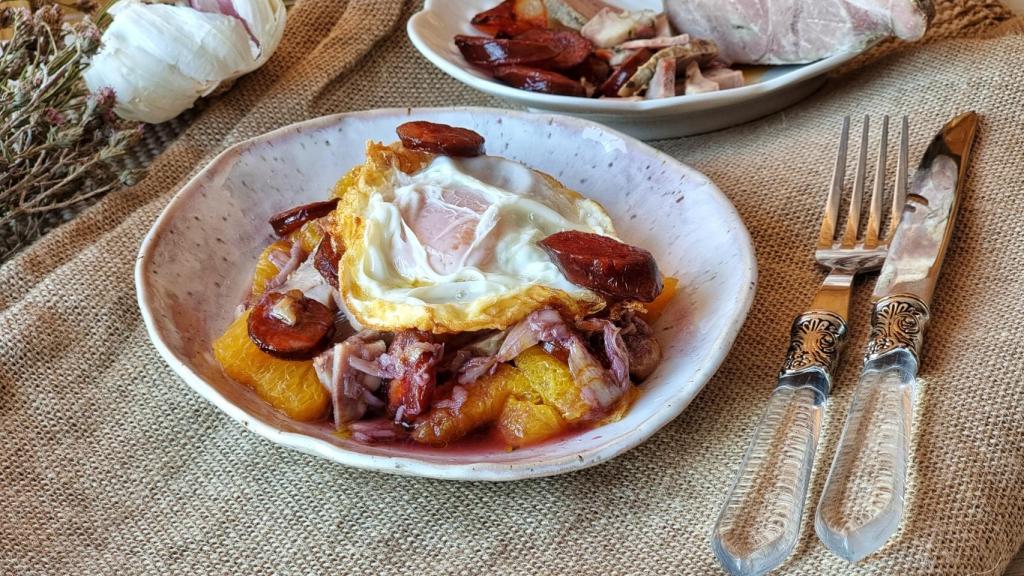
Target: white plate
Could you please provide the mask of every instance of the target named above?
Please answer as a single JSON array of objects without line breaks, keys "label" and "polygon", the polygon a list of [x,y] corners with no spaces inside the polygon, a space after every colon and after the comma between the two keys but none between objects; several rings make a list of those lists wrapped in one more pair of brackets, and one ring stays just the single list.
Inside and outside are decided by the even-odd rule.
[{"label": "white plate", "polygon": [[[413,44],[429,61],[454,78],[476,89],[531,109],[564,113],[596,121],[645,140],[691,135],[729,127],[774,113],[806,97],[824,83],[827,72],[855,57],[857,53],[841,54],[806,65],[764,67],[747,74],[749,85],[739,88],[703,94],[639,101],[629,101],[617,99],[592,99],[530,92],[506,86],[466,63],[452,40],[456,34],[483,35],[469,23],[472,16],[497,4],[500,0],[427,0],[424,9],[412,16],[407,25],[408,34]],[[614,5],[629,9],[650,9],[663,12],[662,0],[612,0]]]},{"label": "white plate", "polygon": [[[152,341],[170,366],[196,391],[251,430],[281,444],[359,468],[448,479],[509,480],[562,473],[597,464],[641,443],[681,412],[721,364],[747,314],[754,291],[756,268],[751,240],[733,207],[717,188],[700,173],[635,140],[592,123],[573,118],[478,108],[450,109],[389,109],[328,116],[287,127],[236,145],[222,153],[173,198],[143,242],[136,268],[137,297]],[[681,278],[681,291],[654,328],[666,354],[661,366],[645,383],[638,401],[621,421],[546,444],[517,450],[446,451],[405,445],[365,445],[333,436],[326,424],[296,423],[269,407],[248,388],[225,377],[213,357],[210,344],[232,320],[235,307],[247,291],[257,256],[273,237],[266,218],[282,209],[326,198],[338,178],[363,160],[366,140],[396,141],[395,127],[411,119],[423,119],[471,128],[485,136],[488,152],[514,159],[546,172],[605,205],[623,239],[652,250],[664,273]]]}]

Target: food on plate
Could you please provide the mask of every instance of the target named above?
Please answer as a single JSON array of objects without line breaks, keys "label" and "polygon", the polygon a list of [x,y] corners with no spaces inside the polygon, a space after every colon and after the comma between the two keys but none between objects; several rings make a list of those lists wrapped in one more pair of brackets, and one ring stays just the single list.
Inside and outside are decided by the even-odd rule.
[{"label": "food on plate", "polygon": [[638,394],[636,387],[658,367],[662,351],[650,327],[676,290],[676,280],[663,276],[650,252],[621,240],[602,206],[545,174],[506,158],[484,155],[485,138],[468,129],[417,120],[397,127],[398,143],[367,142],[366,161],[339,180],[330,199],[289,209],[270,217],[271,228],[278,237],[258,257],[251,285],[234,321],[213,344],[214,355],[228,376],[251,387],[264,401],[296,420],[321,421],[341,434],[361,442],[413,442],[440,448],[470,436],[514,449],[622,417]]},{"label": "food on plate", "polygon": [[724,60],[740,64],[788,64],[807,63],[845,52],[857,52],[877,40],[893,36],[905,40],[916,40],[922,37],[934,13],[933,0],[738,0],[727,2],[716,0],[665,0],[667,14],[674,27],[680,31],[694,36],[714,39]]},{"label": "food on plate", "polygon": [[488,73],[499,82],[522,90],[568,96],[606,98],[641,98],[654,99],[743,86],[743,72],[728,67],[712,40],[674,32],[666,15],[650,10],[627,11],[597,0],[506,0],[496,6],[474,16],[470,23],[486,36],[457,35],[453,42],[467,63]]}]

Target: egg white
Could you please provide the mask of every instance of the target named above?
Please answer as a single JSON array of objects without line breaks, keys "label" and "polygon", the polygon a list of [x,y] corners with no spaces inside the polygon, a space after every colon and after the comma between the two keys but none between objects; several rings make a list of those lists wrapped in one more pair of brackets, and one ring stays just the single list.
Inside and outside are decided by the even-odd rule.
[{"label": "egg white", "polygon": [[412,328],[436,332],[452,332],[507,327],[544,305],[556,305],[573,315],[598,311],[605,303],[599,295],[570,283],[537,242],[551,234],[566,230],[578,230],[616,237],[611,220],[600,205],[562,186],[554,179],[511,160],[488,156],[460,159],[438,156],[412,175],[393,168],[383,175],[380,166],[368,161],[358,182],[345,191],[337,213],[347,248],[340,265],[341,291],[349,312],[364,326],[385,330]]}]

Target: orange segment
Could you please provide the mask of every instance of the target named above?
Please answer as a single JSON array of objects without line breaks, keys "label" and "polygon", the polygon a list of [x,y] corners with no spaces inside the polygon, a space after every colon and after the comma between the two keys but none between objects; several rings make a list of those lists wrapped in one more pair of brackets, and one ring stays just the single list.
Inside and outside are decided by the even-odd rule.
[{"label": "orange segment", "polygon": [[567,364],[547,352],[540,346],[534,346],[522,352],[515,360],[516,367],[523,373],[533,390],[542,398],[544,403],[556,408],[564,420],[575,423],[587,416],[591,408],[581,395],[581,387],[576,383],[569,370]]},{"label": "orange segment", "polygon": [[300,242],[303,250],[307,254],[312,254],[323,237],[323,232],[317,220],[311,220],[302,225],[299,229],[292,232],[289,236],[290,240]]},{"label": "orange segment", "polygon": [[467,395],[461,406],[455,411],[448,407],[433,409],[416,427],[411,437],[418,442],[436,445],[444,445],[462,437],[479,427],[495,420],[499,417],[507,399],[511,393],[519,392],[528,393],[530,386],[528,382],[520,371],[508,364],[501,364],[493,375],[487,375],[466,387]]},{"label": "orange segment", "polygon": [[261,254],[257,261],[252,283],[252,291],[253,301],[265,291],[266,284],[278,274],[279,270],[270,260],[269,255],[276,250],[288,254],[292,246],[292,242],[286,239],[280,239],[269,245]]},{"label": "orange segment", "polygon": [[213,343],[213,353],[229,377],[254,389],[262,399],[291,418],[303,421],[315,420],[325,416],[329,403],[329,395],[316,376],[312,361],[289,361],[276,358],[263,352],[253,344],[248,335],[247,321],[250,313],[248,309],[232,323],[221,337]]},{"label": "orange segment", "polygon": [[565,430],[567,426],[557,410],[545,404],[539,404],[513,397],[508,399],[502,412],[498,424],[498,430],[508,445],[515,447],[519,447],[537,443],[557,435]]},{"label": "orange segment", "polygon": [[647,312],[639,316],[650,325],[657,320],[671,301],[677,291],[679,280],[673,277],[665,277],[663,280],[663,290],[652,302],[644,304]]}]

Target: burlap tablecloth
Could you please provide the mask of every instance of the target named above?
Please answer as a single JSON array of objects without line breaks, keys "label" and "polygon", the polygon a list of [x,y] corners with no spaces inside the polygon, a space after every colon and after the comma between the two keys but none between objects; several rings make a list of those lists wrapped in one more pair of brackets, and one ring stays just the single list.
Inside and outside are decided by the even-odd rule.
[{"label": "burlap tablecloth", "polygon": [[[404,35],[404,21],[415,7],[392,2],[312,0],[295,7],[281,49],[268,65],[211,105],[173,146],[153,163],[148,180],[110,196],[0,268],[0,572],[4,574],[326,574],[708,574],[718,570],[707,543],[710,528],[783,357],[790,318],[802,309],[820,277],[809,256],[841,114],[911,114],[916,156],[935,129],[959,111],[976,109],[984,119],[972,172],[937,299],[925,357],[908,515],[894,541],[853,568],[823,549],[806,520],[801,544],[783,569],[793,574],[998,574],[1024,541],[1024,252],[1021,105],[1024,100],[1024,36],[952,40],[899,49],[836,81],[805,103],[758,122],[706,136],[658,143],[658,147],[709,175],[735,203],[756,241],[761,283],[749,319],[725,365],[683,415],[642,446],[607,464],[571,475],[511,484],[450,483],[359,472],[275,446],[243,429],[187,388],[151,347],[137,309],[132,274],[138,243],[181,181],[227,145],[292,122],[327,113],[387,106],[502,105],[443,76],[414,52]],[[1008,16],[997,3],[976,2],[943,3],[933,35],[977,36]],[[846,362],[828,413],[811,499],[817,500],[858,371],[853,358]],[[853,347],[865,339],[868,287],[862,286],[853,307]]]}]

